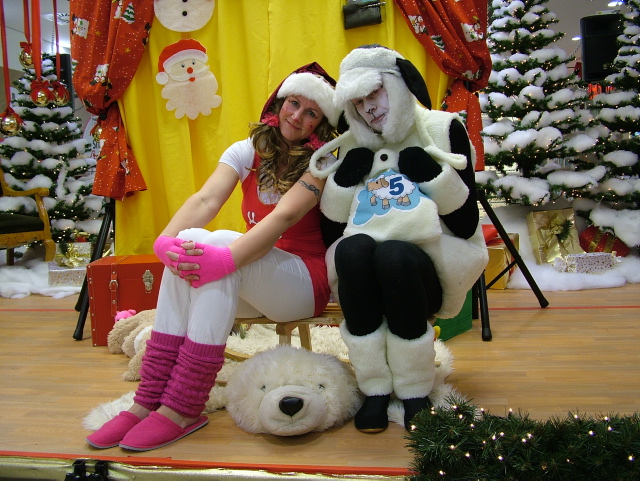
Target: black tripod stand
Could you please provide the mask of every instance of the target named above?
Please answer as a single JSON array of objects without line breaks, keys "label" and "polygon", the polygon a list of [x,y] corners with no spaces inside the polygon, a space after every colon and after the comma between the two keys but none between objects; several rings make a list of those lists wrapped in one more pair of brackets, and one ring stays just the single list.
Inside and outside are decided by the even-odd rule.
[{"label": "black tripod stand", "polygon": [[478,310],[480,310],[480,316],[482,328],[482,340],[487,341],[492,340],[492,335],[490,327],[489,315],[486,290],[489,288],[515,265],[519,267],[528,283],[538,300],[541,308],[547,307],[549,303],[539,288],[503,226],[493,210],[487,199],[483,190],[479,189],[477,191],[479,201],[514,260],[507,266],[493,279],[489,283],[485,284],[484,274],[480,276],[473,288],[473,301],[472,308],[474,320],[478,318]]},{"label": "black tripod stand", "polygon": [[[106,242],[110,233],[111,229],[115,229],[115,200],[111,198],[105,208],[105,213],[94,249],[91,258],[91,262],[98,260],[102,256]],[[73,338],[77,340],[82,340],[85,323],[89,308],[89,298],[86,273],[85,277],[75,309],[80,312]]]}]

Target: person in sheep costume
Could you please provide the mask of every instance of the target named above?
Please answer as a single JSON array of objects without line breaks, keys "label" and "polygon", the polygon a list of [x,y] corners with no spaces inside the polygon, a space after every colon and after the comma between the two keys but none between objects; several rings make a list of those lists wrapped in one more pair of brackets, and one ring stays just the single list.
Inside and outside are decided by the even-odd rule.
[{"label": "person in sheep costume", "polygon": [[[380,432],[388,427],[387,407],[393,394],[404,403],[404,426],[410,431],[412,418],[420,411],[431,406],[429,396],[434,386],[434,331],[428,319],[432,316],[447,318],[458,315],[468,291],[482,273],[489,259],[480,225],[474,178],[475,152],[461,119],[457,114],[431,110],[426,84],[415,67],[397,52],[379,45],[370,45],[354,49],[342,60],[334,100],[337,107],[343,110],[350,129],[317,151],[311,159],[311,171],[314,176],[327,179],[321,202],[321,210],[328,220],[327,226],[346,225],[343,235],[333,242],[326,255],[333,296],[340,303],[345,319],[340,328],[361,390],[367,397],[354,419],[356,428],[364,432]],[[387,183],[395,197],[384,203],[376,198],[377,184]],[[324,155],[338,149],[338,161],[327,167],[321,160]]]}]

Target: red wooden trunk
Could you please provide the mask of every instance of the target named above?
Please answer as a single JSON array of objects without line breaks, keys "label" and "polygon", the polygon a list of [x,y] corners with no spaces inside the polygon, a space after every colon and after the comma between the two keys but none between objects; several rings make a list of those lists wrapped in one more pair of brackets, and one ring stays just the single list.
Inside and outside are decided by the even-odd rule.
[{"label": "red wooden trunk", "polygon": [[138,312],[151,309],[155,309],[164,266],[155,255],[133,255],[129,256],[107,256],[87,264],[87,275],[93,346],[106,346],[108,333],[113,329],[115,315],[119,311],[132,309]]}]

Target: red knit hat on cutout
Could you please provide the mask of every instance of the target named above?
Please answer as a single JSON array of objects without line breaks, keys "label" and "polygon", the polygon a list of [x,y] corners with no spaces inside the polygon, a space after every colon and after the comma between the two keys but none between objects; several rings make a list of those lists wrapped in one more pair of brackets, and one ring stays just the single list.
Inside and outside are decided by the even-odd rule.
[{"label": "red knit hat on cutout", "polygon": [[205,63],[208,59],[206,52],[206,48],[199,42],[193,39],[183,39],[175,43],[166,46],[161,53],[158,62],[158,73],[156,76],[156,80],[159,84],[163,85],[167,83],[169,78],[165,71],[169,69],[176,63],[182,60],[189,59],[198,59]]}]

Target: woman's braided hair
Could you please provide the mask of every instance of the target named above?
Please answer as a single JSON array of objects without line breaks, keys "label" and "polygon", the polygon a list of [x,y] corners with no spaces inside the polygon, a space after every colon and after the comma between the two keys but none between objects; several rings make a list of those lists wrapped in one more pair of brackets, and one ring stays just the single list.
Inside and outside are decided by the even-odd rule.
[{"label": "woman's braided hair", "polygon": [[[278,127],[273,127],[261,122],[250,124],[250,135],[254,147],[261,159],[260,167],[257,175],[258,187],[260,191],[274,191],[284,195],[300,178],[308,168],[310,159],[315,149],[303,144],[289,147],[282,136]],[[320,141],[327,142],[336,137],[336,131],[329,123],[326,115],[314,132]],[[276,99],[270,109],[271,113],[278,114],[284,102],[284,99]]]}]

